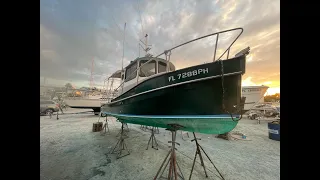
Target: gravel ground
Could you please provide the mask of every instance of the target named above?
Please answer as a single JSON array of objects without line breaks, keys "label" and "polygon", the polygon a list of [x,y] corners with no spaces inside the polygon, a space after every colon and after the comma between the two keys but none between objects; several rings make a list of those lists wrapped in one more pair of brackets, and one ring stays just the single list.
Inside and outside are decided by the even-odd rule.
[{"label": "gravel ground", "polygon": [[[125,141],[130,151],[130,155],[116,160],[116,154],[107,154],[117,142],[117,137],[121,124],[113,118],[109,118],[109,126],[110,132],[104,135],[99,132],[92,132],[92,123],[97,122],[99,118],[92,113],[82,114],[69,114],[61,115],[57,121],[54,115],[51,120],[48,116],[40,116],[40,180],[100,180],[105,179],[124,180],[122,179],[142,180],[153,179],[168,152],[168,141],[171,140],[171,133],[160,128],[160,134],[155,135],[159,145],[159,150],[152,149],[150,144],[148,151],[146,150],[147,144],[150,136],[150,132],[141,130],[139,125],[129,124],[129,136]],[[252,120],[242,119],[234,130],[245,134],[250,141],[238,140],[231,140],[229,141],[217,138],[213,135],[202,134],[196,133],[197,137],[202,139],[199,142],[226,180],[253,180],[260,179],[273,180],[280,179],[280,142],[269,139],[268,134],[267,121],[263,121],[259,124]],[[194,142],[190,142],[193,133],[189,133],[190,139],[185,132],[183,136],[179,130],[177,136],[177,140],[181,145],[177,147],[177,160],[185,178],[188,179],[192,165],[196,147]],[[204,157],[205,163],[209,177],[208,179],[219,179],[218,174],[208,159]],[[198,157],[197,162],[191,179],[205,179],[205,175],[199,161]],[[65,113],[81,112],[78,110],[68,109]]]}]

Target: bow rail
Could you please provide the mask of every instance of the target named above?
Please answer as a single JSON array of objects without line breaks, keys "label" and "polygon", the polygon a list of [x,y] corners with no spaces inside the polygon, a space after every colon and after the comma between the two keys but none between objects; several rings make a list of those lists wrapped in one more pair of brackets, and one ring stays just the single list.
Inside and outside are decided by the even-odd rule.
[{"label": "bow rail", "polygon": [[[232,28],[234,29],[230,29],[214,33],[210,34],[197,38],[194,39],[178,45],[170,49],[166,50],[158,55],[150,59],[135,70],[128,76],[130,76],[137,72],[139,70],[145,65],[149,63],[151,61],[157,58],[162,55],[166,55],[167,62],[168,61],[170,60],[170,56],[168,60],[167,57],[171,55],[171,51],[176,49],[187,44],[212,36],[216,35],[216,39],[215,48],[214,52],[213,61],[216,61],[221,59],[227,52],[227,58],[228,60],[230,50],[235,41],[240,37],[243,32],[243,28]],[[232,31],[240,31],[238,35],[236,37],[228,47],[217,60],[214,58],[216,58],[216,54],[219,37],[219,35],[227,32],[231,32]],[[124,81],[114,90],[117,90],[122,86],[124,85],[125,81]],[[139,75],[137,79],[137,85],[138,83]]]}]

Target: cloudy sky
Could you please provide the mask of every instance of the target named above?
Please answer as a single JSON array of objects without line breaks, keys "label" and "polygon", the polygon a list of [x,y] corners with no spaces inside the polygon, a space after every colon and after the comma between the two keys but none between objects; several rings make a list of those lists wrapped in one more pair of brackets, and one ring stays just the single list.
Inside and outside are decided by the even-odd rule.
[{"label": "cloudy sky", "polygon": [[[268,93],[272,94],[280,91],[280,0],[274,0],[147,0],[51,0],[40,0],[40,83],[50,85],[63,85],[70,81],[75,87],[89,86],[92,60],[94,58],[93,71],[94,85],[99,86],[103,85],[103,80],[121,67],[122,52],[124,47],[124,66],[128,65],[130,61],[139,56],[139,39],[144,40],[144,34],[148,34],[148,44],[152,45],[151,54],[156,55],[174,46],[197,37],[223,30],[240,27],[244,28],[244,32],[231,49],[232,56],[240,50],[250,46],[251,52],[247,59],[247,70],[243,78],[243,85],[267,85],[271,87]],[[212,61],[215,41],[215,36],[185,46],[172,52],[171,60],[175,64],[177,69]],[[218,55],[222,53],[224,48],[228,46],[237,32],[220,35],[218,47]],[[126,22],[125,43],[123,48],[123,30]],[[140,48],[140,57],[145,54]]]}]

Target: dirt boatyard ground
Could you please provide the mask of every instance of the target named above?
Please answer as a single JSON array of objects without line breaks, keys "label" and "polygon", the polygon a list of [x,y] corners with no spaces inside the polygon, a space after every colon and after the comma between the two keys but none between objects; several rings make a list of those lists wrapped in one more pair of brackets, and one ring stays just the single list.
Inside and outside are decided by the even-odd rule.
[{"label": "dirt boatyard ground", "polygon": [[[40,116],[40,180],[103,180],[107,179],[114,180],[148,180],[153,179],[156,174],[169,150],[168,146],[171,139],[171,133],[160,128],[160,134],[155,134],[157,140],[159,145],[159,150],[152,149],[150,144],[148,151],[146,150],[147,144],[150,137],[150,132],[141,130],[139,125],[128,124],[129,128],[129,138],[124,140],[130,151],[130,155],[124,157],[120,159],[116,159],[116,154],[107,154],[117,142],[117,135],[121,127],[121,123],[110,117],[109,122],[110,133],[103,135],[98,132],[92,132],[92,124],[98,121],[98,117],[91,113],[84,114],[67,114],[59,116],[59,120],[56,120],[56,116]],[[196,133],[197,137],[202,139],[198,142],[207,153],[226,180],[275,180],[280,179],[280,142],[272,140],[268,138],[268,131],[267,122],[263,121],[259,124],[254,120],[242,119],[234,130],[245,134],[250,141],[238,140],[224,140],[211,135]],[[185,133],[182,140],[181,131],[177,131],[177,140],[180,144],[177,148],[177,160],[181,169],[185,179],[189,178],[190,173],[196,148],[195,143],[190,141],[193,133],[189,133],[190,139]],[[199,158],[197,158],[197,162],[191,179],[195,180],[206,179],[203,169],[199,162]],[[219,179],[217,172],[206,157],[204,157],[206,168],[210,179]],[[64,113],[72,113],[87,110],[76,110],[70,109]]]}]

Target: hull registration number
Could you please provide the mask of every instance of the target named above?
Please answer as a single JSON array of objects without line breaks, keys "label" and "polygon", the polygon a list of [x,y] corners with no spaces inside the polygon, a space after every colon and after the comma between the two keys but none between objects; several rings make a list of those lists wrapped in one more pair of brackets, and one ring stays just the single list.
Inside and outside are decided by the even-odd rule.
[{"label": "hull registration number", "polygon": [[168,81],[171,82],[176,80],[177,79],[182,79],[190,77],[195,76],[202,74],[206,74],[210,71],[208,71],[208,68],[207,68],[203,69],[197,69],[192,71],[186,72],[185,72],[171,76],[168,77]]}]

